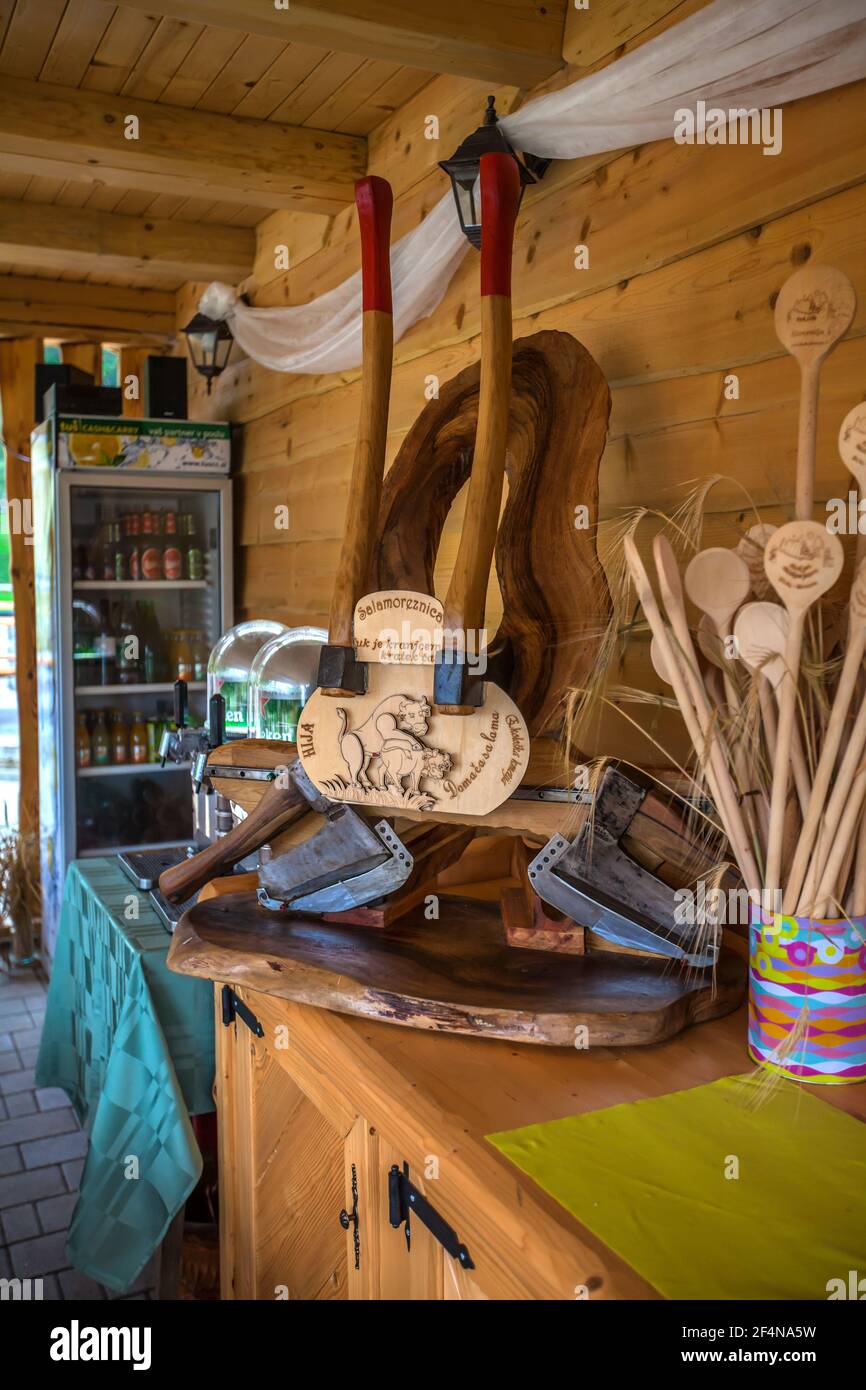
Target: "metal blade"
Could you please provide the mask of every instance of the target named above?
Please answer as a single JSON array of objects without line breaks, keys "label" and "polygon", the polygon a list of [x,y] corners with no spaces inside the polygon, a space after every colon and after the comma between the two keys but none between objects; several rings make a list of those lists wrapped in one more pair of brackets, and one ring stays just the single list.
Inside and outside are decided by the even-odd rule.
[{"label": "metal blade", "polygon": [[683,927],[674,921],[674,890],[670,890],[670,911],[663,922],[655,922],[639,911],[608,897],[596,884],[586,881],[580,874],[580,855],[575,845],[561,836],[554,836],[529,865],[528,873],[533,889],[542,899],[603,938],[617,944],[644,950],[673,959],[680,959],[697,968],[713,966],[719,949],[713,944],[698,944],[695,927]]},{"label": "metal blade", "polygon": [[413,868],[413,858],[385,819],[370,827],[352,808],[344,805],[335,810],[324,827],[309,840],[264,863],[259,870],[260,898],[266,905],[286,909],[316,911],[339,911],[365,904],[393,892],[406,881]]}]

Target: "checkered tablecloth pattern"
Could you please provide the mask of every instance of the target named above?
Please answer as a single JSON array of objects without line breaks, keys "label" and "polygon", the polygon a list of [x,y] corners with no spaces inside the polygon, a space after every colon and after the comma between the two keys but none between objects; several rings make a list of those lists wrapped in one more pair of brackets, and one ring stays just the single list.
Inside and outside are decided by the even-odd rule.
[{"label": "checkered tablecloth pattern", "polygon": [[136,891],[113,858],[76,861],[69,867],[35,1084],[65,1089],[89,1137],[88,1152],[66,1250],[72,1265],[113,1289],[125,1290],[145,1265],[198,1180],[203,1162],[188,1116],[213,1110],[214,1032],[212,987],[207,982],[172,974],[165,965],[170,938],[145,893]]}]

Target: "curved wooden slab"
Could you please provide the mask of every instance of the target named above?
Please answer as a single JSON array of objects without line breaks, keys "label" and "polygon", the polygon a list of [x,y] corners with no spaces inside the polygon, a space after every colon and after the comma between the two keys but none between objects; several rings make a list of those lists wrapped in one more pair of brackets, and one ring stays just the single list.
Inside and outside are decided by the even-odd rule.
[{"label": "curved wooden slab", "polygon": [[234,894],[194,906],[179,922],[167,960],[172,970],[273,994],[299,1002],[412,1027],[546,1045],[575,1047],[577,1027],[587,1027],[589,1047],[651,1044],[670,1038],[692,1023],[724,1015],[739,1005],[745,990],[746,962],[726,948],[720,955],[714,995],[710,972],[692,972],[688,977],[669,964],[622,954],[600,952],[581,957],[507,947],[497,907],[460,898],[440,899],[441,921],[426,921],[421,907],[385,931],[323,923],[317,918],[276,914],[260,907],[252,894]]}]

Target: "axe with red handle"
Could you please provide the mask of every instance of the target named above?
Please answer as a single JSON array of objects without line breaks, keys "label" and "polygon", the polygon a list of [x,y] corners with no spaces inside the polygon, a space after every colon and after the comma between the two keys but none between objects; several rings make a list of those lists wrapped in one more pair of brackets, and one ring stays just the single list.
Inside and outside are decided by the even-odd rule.
[{"label": "axe with red handle", "polygon": [[362,390],[354,459],[350,481],[343,542],[331,600],[328,643],[321,651],[318,684],[325,694],[342,696],[363,693],[367,688],[366,665],[356,661],[353,646],[353,621],[355,604],[370,588],[370,577],[384,472],[393,349],[393,322],[390,263],[390,237],[393,196],[388,181],[372,175],[356,184],[362,267]]}]

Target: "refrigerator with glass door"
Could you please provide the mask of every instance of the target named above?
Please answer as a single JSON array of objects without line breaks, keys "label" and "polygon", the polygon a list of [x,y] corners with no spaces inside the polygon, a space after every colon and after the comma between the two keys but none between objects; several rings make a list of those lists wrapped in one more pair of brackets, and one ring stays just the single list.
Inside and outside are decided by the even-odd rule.
[{"label": "refrigerator with glass door", "polygon": [[[106,463],[87,446],[79,463],[56,418],[50,418],[32,434],[40,778],[40,824],[44,954],[52,955],[67,865],[75,858],[113,855],[125,849],[189,844],[193,837],[189,766],[158,760],[161,732],[172,719],[174,682],[180,678],[188,684],[189,723],[205,722],[208,654],[232,622],[231,484],[227,475],[227,426],[186,425],[192,439],[224,438],[225,449],[213,449],[214,471],[207,470],[208,451],[175,447],[170,459],[149,446],[150,465],[140,463],[141,451],[130,451],[131,465],[115,452]],[[115,439],[126,421],[75,421],[85,439]]]}]

